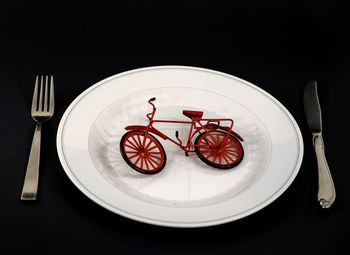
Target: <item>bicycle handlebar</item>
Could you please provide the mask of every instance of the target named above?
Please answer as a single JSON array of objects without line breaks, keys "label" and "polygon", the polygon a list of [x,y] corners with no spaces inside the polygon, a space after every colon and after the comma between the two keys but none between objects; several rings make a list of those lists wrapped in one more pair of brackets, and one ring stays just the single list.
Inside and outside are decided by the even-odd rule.
[{"label": "bicycle handlebar", "polygon": [[148,119],[152,119],[156,110],[156,107],[155,106],[152,102],[156,100],[156,98],[154,97],[150,99],[149,98],[148,103],[152,105],[153,108],[151,113],[149,113],[146,115]]}]

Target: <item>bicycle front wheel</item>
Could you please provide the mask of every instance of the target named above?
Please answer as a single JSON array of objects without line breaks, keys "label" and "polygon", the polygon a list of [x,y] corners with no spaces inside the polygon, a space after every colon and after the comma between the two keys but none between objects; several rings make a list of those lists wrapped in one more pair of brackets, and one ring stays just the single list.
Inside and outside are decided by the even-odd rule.
[{"label": "bicycle front wheel", "polygon": [[130,131],[124,134],[120,142],[120,148],[121,154],[126,163],[135,170],[141,173],[146,174],[155,174],[160,172],[164,167],[166,163],[166,155],[163,147],[159,141],[153,136],[149,134],[146,135],[145,132],[141,131],[133,130],[135,131]]}]

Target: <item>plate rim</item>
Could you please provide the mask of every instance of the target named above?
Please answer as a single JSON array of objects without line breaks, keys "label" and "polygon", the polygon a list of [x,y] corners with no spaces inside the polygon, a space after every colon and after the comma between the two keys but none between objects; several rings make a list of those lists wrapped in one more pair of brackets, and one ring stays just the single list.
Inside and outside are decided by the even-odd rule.
[{"label": "plate rim", "polygon": [[[199,67],[176,65],[163,65],[159,66],[151,66],[134,69],[116,74],[106,78],[92,85],[79,94],[69,105],[62,116],[57,130],[56,145],[58,156],[63,169],[71,181],[83,194],[96,203],[106,209],[121,216],[141,222],[160,226],[189,228],[196,227],[204,227],[217,225],[226,223],[240,219],[252,214],[260,210],[273,202],[285,192],[294,180],[300,169],[304,152],[303,138],[299,127],[293,116],[291,114],[278,100],[266,91],[247,81],[230,74],[210,69]],[[62,134],[65,122],[77,103],[85,96],[98,87],[107,82],[116,78],[138,72],[142,72],[150,70],[157,70],[159,69],[179,69],[199,71],[205,72],[227,77],[233,79],[250,86],[266,96],[274,102],[286,115],[295,129],[299,146],[299,154],[296,162],[295,167],[291,173],[289,178],[274,194],[258,205],[237,215],[235,215],[221,219],[201,222],[175,222],[152,219],[132,214],[110,205],[99,198],[84,187],[77,179],[72,172],[64,156],[62,141]]]}]

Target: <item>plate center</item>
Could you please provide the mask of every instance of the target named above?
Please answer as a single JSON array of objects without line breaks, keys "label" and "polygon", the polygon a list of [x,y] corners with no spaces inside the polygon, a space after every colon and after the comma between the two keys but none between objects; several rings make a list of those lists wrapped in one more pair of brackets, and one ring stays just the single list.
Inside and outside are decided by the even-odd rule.
[{"label": "plate center", "polygon": [[[268,166],[271,156],[271,142],[263,123],[248,109],[230,98],[208,91],[198,89],[178,87],[163,87],[161,88],[144,90],[121,98],[105,109],[97,118],[91,128],[89,135],[89,152],[92,160],[101,175],[113,186],[129,195],[150,203],[178,207],[185,207],[202,206],[219,202],[229,199],[246,190],[261,178]],[[244,148],[244,159],[237,167],[227,170],[215,169],[205,164],[192,152],[187,158],[184,152],[174,144],[167,140],[156,137],[164,147],[167,157],[167,162],[163,171],[155,175],[145,175],[137,172],[125,163],[120,153],[119,145],[121,137],[127,132],[124,128],[129,125],[147,125],[148,121],[145,115],[153,110],[147,102],[151,97],[157,97],[155,104],[157,108],[155,119],[181,120],[190,120],[182,114],[182,110],[199,110],[204,112],[203,118],[231,118],[235,121],[233,130],[242,136],[245,140],[242,144]],[[188,136],[190,126],[185,124],[154,124],[155,127],[170,137],[175,138],[175,131],[179,131],[181,141],[185,141]]]}]

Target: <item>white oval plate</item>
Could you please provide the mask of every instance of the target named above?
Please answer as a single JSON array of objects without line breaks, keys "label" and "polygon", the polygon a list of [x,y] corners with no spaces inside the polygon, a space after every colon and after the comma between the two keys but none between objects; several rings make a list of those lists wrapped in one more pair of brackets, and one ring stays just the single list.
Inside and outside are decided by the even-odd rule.
[{"label": "white oval plate", "polygon": [[[263,90],[248,82],[224,73],[201,68],[178,66],[161,66],[133,70],[110,77],[94,85],[78,96],[68,108],[62,118],[57,132],[57,150],[62,165],[69,178],[86,196],[107,209],[120,215],[136,220],[152,224],[175,227],[198,227],[216,225],[239,219],[255,212],[269,204],[282,194],[289,186],[297,174],[301,164],[303,153],[302,137],[298,126],[289,112],[274,98]],[[189,120],[181,114],[183,109],[204,111],[204,117],[225,117],[235,119],[234,130],[245,139],[243,143],[245,155],[241,164],[230,170],[223,171],[212,168],[202,163],[194,153],[187,158],[183,151],[167,140],[159,139],[165,149],[167,156],[167,164],[163,171],[158,174],[149,176],[138,173],[130,168],[121,157],[119,149],[120,138],[127,131],[123,128],[128,125],[147,125],[146,113],[152,111],[146,100],[156,96],[156,119],[166,119]],[[180,137],[184,140],[189,131],[187,125],[171,124],[164,124],[155,126],[168,135],[174,137],[175,131],[180,130]]]}]

